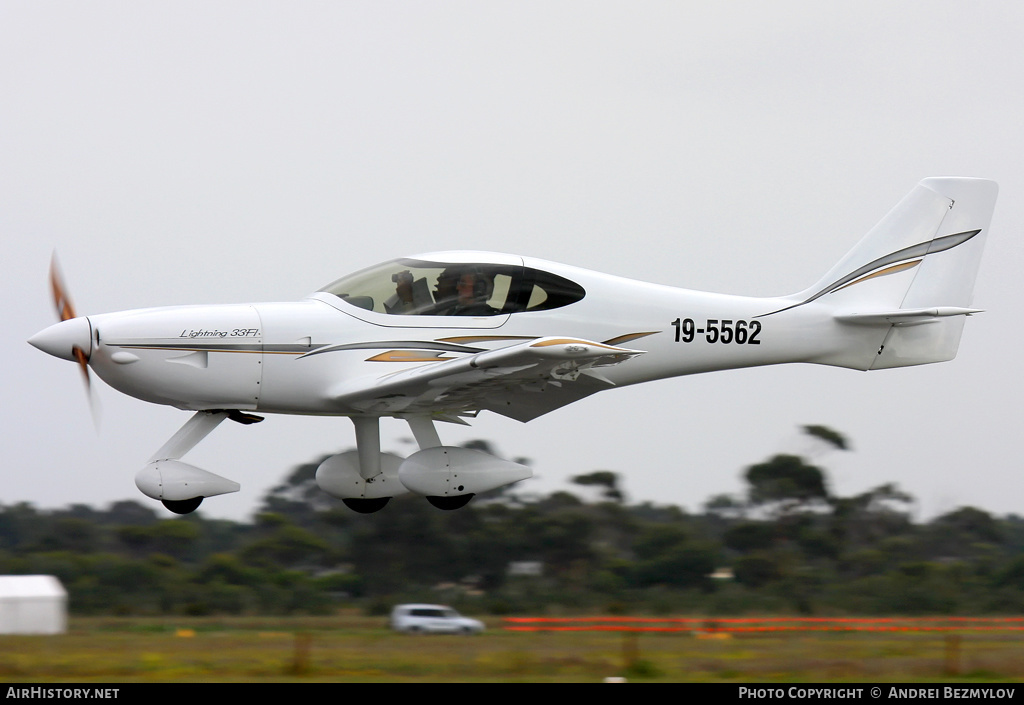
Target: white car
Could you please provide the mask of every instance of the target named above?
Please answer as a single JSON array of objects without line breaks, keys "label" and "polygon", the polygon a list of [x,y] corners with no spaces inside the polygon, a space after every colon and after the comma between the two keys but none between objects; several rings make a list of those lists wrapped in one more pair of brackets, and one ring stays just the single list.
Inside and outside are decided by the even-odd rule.
[{"label": "white car", "polygon": [[389,622],[392,629],[405,633],[437,633],[478,634],[484,630],[484,625],[481,621],[462,616],[449,606],[429,604],[404,604],[395,606],[392,611]]}]

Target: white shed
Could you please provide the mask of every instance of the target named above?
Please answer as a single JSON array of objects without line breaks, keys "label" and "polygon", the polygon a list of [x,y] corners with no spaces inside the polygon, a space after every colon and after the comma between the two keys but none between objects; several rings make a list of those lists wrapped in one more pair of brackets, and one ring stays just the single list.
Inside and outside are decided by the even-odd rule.
[{"label": "white shed", "polygon": [[29,575],[27,576],[0,576],[0,634],[56,634],[65,632],[67,624],[67,593],[57,578],[45,575]]}]

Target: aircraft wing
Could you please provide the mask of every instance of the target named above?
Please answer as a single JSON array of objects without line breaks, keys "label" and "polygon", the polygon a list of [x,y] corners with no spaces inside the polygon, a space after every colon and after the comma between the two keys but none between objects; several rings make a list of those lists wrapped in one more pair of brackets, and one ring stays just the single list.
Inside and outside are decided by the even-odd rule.
[{"label": "aircraft wing", "polygon": [[344,383],[331,390],[331,398],[342,406],[369,413],[392,414],[432,414],[436,417],[456,421],[458,416],[481,410],[489,410],[522,421],[527,421],[598,391],[615,386],[601,375],[600,368],[619,364],[644,352],[614,345],[573,338],[544,337],[451,359],[430,363],[393,373],[361,377]]}]

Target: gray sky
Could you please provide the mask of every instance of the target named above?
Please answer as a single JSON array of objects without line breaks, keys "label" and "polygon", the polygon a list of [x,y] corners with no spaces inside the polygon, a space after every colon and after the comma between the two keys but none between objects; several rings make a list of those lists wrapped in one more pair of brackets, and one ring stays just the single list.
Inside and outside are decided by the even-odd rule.
[{"label": "gray sky", "polygon": [[[1021,240],[1024,140],[1024,5],[1018,2],[660,2],[61,2],[0,0],[0,238],[3,264],[3,431],[6,453],[0,504],[28,501],[42,507],[140,498],[133,476],[189,414],[124,397],[98,381],[103,427],[95,432],[77,370],[23,342],[55,319],[46,281],[50,254],[56,247],[77,308],[84,314],[160,305],[299,299],[345,273],[397,256],[432,250],[470,248],[520,253],[659,283],[740,294],[779,295],[809,286],[924,176],[952,175],[992,177],[1002,186],[974,302],[989,312],[969,320],[956,362],[868,374],[816,366],[776,367],[694,376],[602,393],[525,425],[483,414],[470,429],[441,426],[444,442],[488,438],[506,455],[532,458],[536,475],[522,490],[567,489],[567,477],[601,468],[619,471],[631,500],[678,504],[696,511],[712,494],[739,492],[743,469],[777,452],[809,452],[798,426],[825,423],[851,437],[855,452],[823,456],[835,492],[848,495],[891,481],[918,498],[921,518],[971,504],[999,514],[1024,512],[1020,459]],[[205,514],[243,519],[294,464],[354,445],[348,420],[271,416],[260,426],[222,425],[185,459],[242,483],[242,492],[205,501]],[[409,453],[405,424],[383,421],[384,448]]]}]

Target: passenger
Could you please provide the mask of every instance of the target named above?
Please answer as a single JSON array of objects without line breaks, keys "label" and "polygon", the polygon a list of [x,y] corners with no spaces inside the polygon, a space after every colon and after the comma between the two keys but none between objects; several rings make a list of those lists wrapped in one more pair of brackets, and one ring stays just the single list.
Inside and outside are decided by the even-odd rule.
[{"label": "passenger", "polygon": [[399,314],[409,314],[414,313],[415,307],[413,289],[413,276],[409,270],[405,270],[392,275],[392,280],[396,285],[396,294],[397,300],[394,306],[388,308],[388,313]]}]

